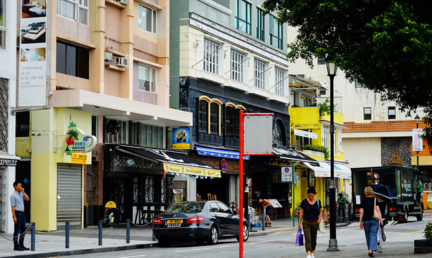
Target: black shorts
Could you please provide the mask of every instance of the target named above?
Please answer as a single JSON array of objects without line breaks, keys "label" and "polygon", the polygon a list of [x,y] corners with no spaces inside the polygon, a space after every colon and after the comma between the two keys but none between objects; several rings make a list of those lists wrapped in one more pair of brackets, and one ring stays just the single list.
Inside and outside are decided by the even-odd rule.
[{"label": "black shorts", "polygon": [[268,206],[266,209],[266,215],[271,216],[272,214],[273,206]]}]

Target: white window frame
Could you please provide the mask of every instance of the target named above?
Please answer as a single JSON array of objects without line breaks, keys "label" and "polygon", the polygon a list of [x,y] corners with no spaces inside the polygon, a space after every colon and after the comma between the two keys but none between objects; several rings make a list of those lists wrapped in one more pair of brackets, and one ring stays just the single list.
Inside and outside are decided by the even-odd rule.
[{"label": "white window frame", "polygon": [[203,55],[203,70],[211,73],[218,74],[219,74],[219,58],[220,44],[210,40],[206,39],[204,40]]},{"label": "white window frame", "polygon": [[338,149],[339,153],[342,152],[343,152],[343,145],[342,132],[342,128],[340,127],[338,127],[338,142],[339,147]]},{"label": "white window frame", "polygon": [[265,90],[265,77],[266,63],[262,61],[255,59],[254,62],[254,85],[255,87],[260,89]]},{"label": "white window frame", "polygon": [[[372,120],[372,109],[371,107],[364,107],[363,110],[364,111],[363,114],[363,119],[366,120]],[[370,119],[365,119],[365,115],[370,115],[371,117]],[[368,114],[366,111],[368,109],[370,110]]]},{"label": "white window frame", "polygon": [[[151,8],[147,6],[140,4],[139,3],[138,14],[138,26],[139,28],[148,32],[156,34],[157,32],[157,10]],[[147,30],[147,28],[144,28],[144,25],[142,16],[143,8],[147,10],[150,10],[151,14],[151,31]]]},{"label": "white window frame", "polygon": [[329,148],[329,125],[325,124],[323,124],[322,127],[322,146],[323,146],[327,148]]},{"label": "white window frame", "polygon": [[[138,90],[155,93],[157,92],[157,72],[156,68],[150,66],[144,65],[140,63],[138,69]],[[141,89],[139,84],[140,78],[140,69],[149,69],[150,78],[152,76],[152,72],[154,72],[154,77],[153,86],[152,88],[151,81],[152,80],[149,80],[150,84],[150,90],[148,91],[144,88],[145,89]]]},{"label": "white window frame", "polygon": [[275,67],[275,93],[278,95],[282,96],[286,96],[285,93],[285,79],[289,79],[287,78],[285,78],[285,70]]},{"label": "white window frame", "polygon": [[234,51],[232,49],[230,56],[230,70],[231,68],[230,78],[235,81],[244,82],[244,66],[243,68],[245,56],[242,52]]},{"label": "white window frame", "polygon": [[[388,109],[388,120],[395,120],[396,118],[396,107],[394,106],[389,106]],[[392,111],[395,113],[391,115],[394,115],[394,118],[390,118],[390,114],[391,116],[390,112]]]},{"label": "white window frame", "polygon": [[[124,144],[128,144],[128,140],[129,136],[128,129],[128,125],[129,123],[127,121],[117,120],[116,121],[120,124],[120,129],[118,133],[114,135],[111,135],[107,132],[105,132],[105,143],[111,143]],[[107,119],[106,123],[107,123],[111,120],[115,120],[115,119]],[[126,137],[125,138],[123,141],[122,137],[123,138],[122,136]]]},{"label": "white window frame", "polygon": [[[57,3],[57,14],[67,19],[69,19],[73,20],[82,24],[88,25],[89,19],[89,1],[91,0],[58,0]],[[74,4],[74,17],[73,19],[66,16],[62,15],[61,11],[62,9],[62,3],[64,2],[68,2]],[[80,21],[80,10],[85,10],[86,12],[85,23]]]},{"label": "white window frame", "polygon": [[1,0],[0,3],[0,4],[4,4],[2,6],[3,13],[2,16],[4,19],[4,26],[0,26],[0,49],[6,49],[6,30],[7,32],[6,23],[6,0]]}]

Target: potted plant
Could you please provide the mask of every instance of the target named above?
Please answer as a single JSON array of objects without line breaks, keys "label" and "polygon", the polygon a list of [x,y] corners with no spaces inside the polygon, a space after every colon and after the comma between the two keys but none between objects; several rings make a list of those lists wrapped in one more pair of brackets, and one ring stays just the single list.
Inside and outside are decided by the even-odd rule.
[{"label": "potted plant", "polygon": [[428,253],[432,253],[432,222],[429,222],[426,226],[426,227],[423,233],[424,233],[424,237],[427,239],[415,240],[414,241],[414,253],[417,254]]}]

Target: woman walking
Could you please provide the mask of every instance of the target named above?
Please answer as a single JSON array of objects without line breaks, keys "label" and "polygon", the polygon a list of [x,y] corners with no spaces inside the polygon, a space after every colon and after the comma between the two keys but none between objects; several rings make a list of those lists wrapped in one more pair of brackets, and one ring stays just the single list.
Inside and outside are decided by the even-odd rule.
[{"label": "woman walking", "polygon": [[[368,254],[370,257],[374,257],[374,251],[377,252],[377,239],[378,229],[381,222],[382,225],[381,215],[380,210],[378,205],[376,205],[376,200],[373,196],[373,191],[371,187],[366,187],[364,191],[366,198],[362,200],[361,204],[360,213],[360,229],[364,229],[368,250]],[[378,215],[380,221],[377,221],[374,217],[374,209]]]},{"label": "woman walking", "polygon": [[301,209],[299,217],[299,230],[302,224],[305,238],[305,246],[307,254],[307,258],[314,258],[314,255],[317,243],[317,232],[319,228],[319,224],[322,218],[322,213],[320,200],[316,199],[316,192],[315,188],[311,187],[307,190],[307,199],[302,200],[300,207]]}]

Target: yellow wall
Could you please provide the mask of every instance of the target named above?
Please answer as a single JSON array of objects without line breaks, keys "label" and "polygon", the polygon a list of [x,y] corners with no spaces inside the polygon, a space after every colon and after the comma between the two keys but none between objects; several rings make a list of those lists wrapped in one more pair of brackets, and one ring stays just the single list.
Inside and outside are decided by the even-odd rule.
[{"label": "yellow wall", "polygon": [[[70,156],[61,152],[61,145],[70,122],[72,121],[86,134],[91,134],[91,113],[77,110],[61,108],[56,108],[52,109],[31,112],[31,122],[30,126],[32,134],[31,141],[32,150],[31,155],[31,207],[31,221],[36,223],[36,230],[47,231],[57,230],[57,163],[71,163]],[[91,164],[91,155],[88,155],[87,164]]]}]

